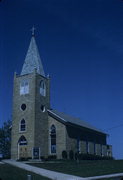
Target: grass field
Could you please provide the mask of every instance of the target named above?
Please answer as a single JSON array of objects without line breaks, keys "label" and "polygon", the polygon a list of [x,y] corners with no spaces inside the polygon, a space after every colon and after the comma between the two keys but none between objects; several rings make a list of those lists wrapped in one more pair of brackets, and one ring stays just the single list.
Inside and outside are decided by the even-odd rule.
[{"label": "grass field", "polygon": [[17,168],[16,167],[5,164],[0,164],[0,178],[3,180],[27,180],[27,175],[30,175],[28,174],[32,175],[33,179],[34,180],[48,180],[50,179],[34,174],[29,172],[21,169]]},{"label": "grass field", "polygon": [[51,163],[45,162],[47,163],[34,164],[30,164],[32,165],[43,168],[55,171],[62,172],[68,174],[84,177],[88,177],[93,176],[103,175],[117,173],[123,173],[123,160],[112,160],[108,161],[108,160],[101,161],[97,160],[98,161],[81,161],[80,163],[74,162],[59,162]]},{"label": "grass field", "polygon": [[[62,161],[50,162],[31,164],[33,167],[33,165],[39,167],[51,170],[65,173],[83,177],[95,176],[108,174],[117,173],[123,173],[123,160],[113,160],[109,161],[82,161],[79,163],[71,161]],[[2,180],[27,180],[27,175],[30,174],[32,175],[33,179],[34,180],[49,180],[49,179],[32,173],[6,164],[0,164],[0,178],[2,178]]]}]

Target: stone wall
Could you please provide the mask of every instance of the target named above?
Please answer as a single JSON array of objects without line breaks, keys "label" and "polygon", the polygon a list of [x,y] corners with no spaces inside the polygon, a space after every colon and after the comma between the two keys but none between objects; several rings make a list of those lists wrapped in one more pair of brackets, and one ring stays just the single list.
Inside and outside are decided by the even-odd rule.
[{"label": "stone wall", "polygon": [[[11,158],[13,159],[17,159],[18,157],[18,141],[21,136],[24,135],[27,140],[28,146],[28,155],[31,156],[32,154],[31,150],[34,145],[34,124],[35,114],[34,101],[35,89],[33,84],[35,84],[35,78],[32,73],[32,75],[22,76],[15,76],[14,79],[13,99],[13,106],[12,125],[12,137],[11,154]],[[20,84],[22,80],[27,80],[28,78],[29,86],[29,94],[24,95],[20,95]],[[25,119],[26,125],[26,131],[22,132],[21,133],[19,129],[20,121],[23,119]],[[21,108],[22,103],[26,104],[26,109],[23,111]]]},{"label": "stone wall", "polygon": [[[50,107],[50,83],[49,79],[43,77],[37,74],[36,75],[36,83],[35,90],[36,88],[35,97],[35,121],[34,136],[35,134],[34,145],[36,147],[40,147],[41,155],[47,157],[48,155],[48,116],[47,109],[51,108]],[[43,80],[46,86],[46,96],[42,96],[40,93],[40,84],[41,80]],[[42,110],[42,107],[44,107],[44,110]]]},{"label": "stone wall", "polygon": [[[27,143],[26,148],[28,152],[27,155],[28,157],[32,157],[32,149],[35,147],[40,147],[42,155],[48,155],[48,127],[48,119],[47,108],[50,108],[50,94],[49,79],[42,77],[44,76],[38,75],[35,71],[31,74],[29,74],[21,76],[16,76],[16,74],[14,78],[13,99],[13,106],[12,127],[12,133],[11,158],[14,159],[18,159],[18,142],[19,138],[23,135],[27,139]],[[20,84],[23,80],[27,80],[29,84],[29,92],[28,94],[20,95]],[[43,97],[40,93],[39,87],[41,79],[42,80],[44,80],[46,84],[46,97]],[[26,130],[23,132],[19,131],[19,126],[20,122],[23,118],[24,119],[26,123]],[[26,108],[24,111],[20,108],[22,104],[26,104]],[[45,112],[42,112],[41,108],[41,104],[45,106]]]}]

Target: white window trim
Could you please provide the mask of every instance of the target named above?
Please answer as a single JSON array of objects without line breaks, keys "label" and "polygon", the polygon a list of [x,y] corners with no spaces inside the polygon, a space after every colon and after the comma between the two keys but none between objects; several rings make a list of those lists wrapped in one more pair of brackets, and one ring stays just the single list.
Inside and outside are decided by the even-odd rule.
[{"label": "white window trim", "polygon": [[[40,94],[45,97],[46,95],[46,85],[44,81],[42,79],[40,82]],[[44,87],[45,88],[41,87],[41,86],[42,82]]]},{"label": "white window trim", "polygon": [[[39,150],[39,161],[41,158],[41,148],[39,147],[38,146]],[[33,152],[35,147],[33,147],[32,150],[32,159],[34,159],[34,152]]]},{"label": "white window trim", "polygon": [[[25,80],[21,82],[20,85],[20,95],[30,94],[29,93],[29,82],[26,80]],[[22,84],[23,84],[23,85],[22,86]]]}]

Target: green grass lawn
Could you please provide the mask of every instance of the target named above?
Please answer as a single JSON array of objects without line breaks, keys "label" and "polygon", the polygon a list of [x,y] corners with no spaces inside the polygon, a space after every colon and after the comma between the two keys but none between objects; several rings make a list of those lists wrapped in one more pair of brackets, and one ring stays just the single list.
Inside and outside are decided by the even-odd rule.
[{"label": "green grass lawn", "polygon": [[55,163],[48,162],[36,164],[30,164],[32,165],[43,168],[55,171],[62,172],[68,174],[84,177],[96,176],[109,174],[118,173],[123,173],[123,160],[104,160],[102,161],[98,160],[96,161],[82,161],[79,163],[70,161],[68,162],[53,162]]},{"label": "green grass lawn", "polygon": [[34,180],[48,180],[50,179],[37,175],[32,173],[21,169],[19,168],[17,168],[13,166],[5,164],[0,164],[0,178],[3,180],[27,180],[27,176],[28,174],[32,175],[33,179]]}]

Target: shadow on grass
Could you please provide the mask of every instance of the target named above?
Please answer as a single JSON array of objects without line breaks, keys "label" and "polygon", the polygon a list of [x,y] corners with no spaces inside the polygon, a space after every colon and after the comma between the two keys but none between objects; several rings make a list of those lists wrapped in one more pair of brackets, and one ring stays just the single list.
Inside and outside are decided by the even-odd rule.
[{"label": "shadow on grass", "polygon": [[0,178],[1,178],[0,180],[25,180],[27,179],[27,175],[31,175],[32,176],[34,180],[49,180],[49,179],[33,173],[25,170],[23,170],[19,168],[17,168],[13,166],[5,164],[0,164]]}]

